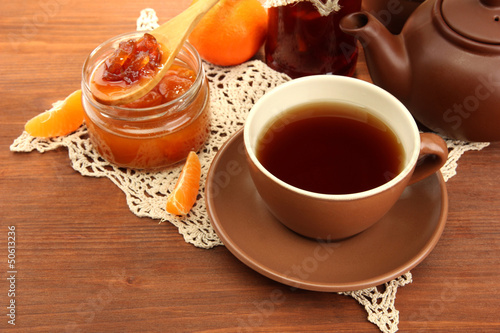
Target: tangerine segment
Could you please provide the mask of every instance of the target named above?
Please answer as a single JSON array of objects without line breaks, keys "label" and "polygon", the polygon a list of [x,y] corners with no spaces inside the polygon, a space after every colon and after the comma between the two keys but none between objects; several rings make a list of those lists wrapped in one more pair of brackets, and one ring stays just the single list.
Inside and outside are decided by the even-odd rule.
[{"label": "tangerine segment", "polygon": [[197,155],[193,150],[188,155],[187,159],[172,193],[168,196],[166,207],[167,212],[174,215],[186,215],[192,208],[196,201],[200,185],[201,171],[201,165]]},{"label": "tangerine segment", "polygon": [[71,94],[63,101],[54,105],[50,110],[41,113],[28,121],[25,125],[25,130],[30,136],[37,137],[48,138],[67,135],[75,131],[83,124],[84,118],[84,111],[81,99],[82,93],[80,89]]}]

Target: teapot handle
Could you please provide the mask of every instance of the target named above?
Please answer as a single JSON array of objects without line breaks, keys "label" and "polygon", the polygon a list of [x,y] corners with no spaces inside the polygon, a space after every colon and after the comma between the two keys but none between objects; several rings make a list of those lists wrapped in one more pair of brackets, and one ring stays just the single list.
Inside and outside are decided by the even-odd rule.
[{"label": "teapot handle", "polygon": [[420,133],[420,137],[421,141],[419,158],[413,174],[409,182],[409,185],[415,183],[431,175],[440,170],[441,167],[446,163],[448,156],[448,149],[445,141],[439,136],[433,133]]}]

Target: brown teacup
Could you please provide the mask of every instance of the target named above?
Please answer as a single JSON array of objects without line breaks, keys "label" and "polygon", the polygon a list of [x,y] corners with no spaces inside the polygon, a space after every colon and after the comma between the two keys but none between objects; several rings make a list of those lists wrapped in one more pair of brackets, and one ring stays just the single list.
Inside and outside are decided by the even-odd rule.
[{"label": "brown teacup", "polygon": [[[338,240],[358,234],[373,225],[387,213],[399,198],[406,186],[434,174],[446,161],[448,152],[446,144],[439,136],[429,133],[420,134],[413,118],[403,104],[385,90],[365,81],[342,76],[320,75],[293,80],[270,91],[257,102],[249,113],[244,128],[244,141],[250,173],[257,190],[268,208],[280,222],[295,232],[308,237],[326,240]],[[329,184],[322,184],[322,179],[328,179]]]}]

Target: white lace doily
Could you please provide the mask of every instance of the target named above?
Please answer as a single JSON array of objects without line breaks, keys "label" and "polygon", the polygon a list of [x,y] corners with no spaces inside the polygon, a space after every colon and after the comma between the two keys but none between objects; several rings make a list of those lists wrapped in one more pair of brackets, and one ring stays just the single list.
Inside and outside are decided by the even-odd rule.
[{"label": "white lace doily", "polygon": [[[199,198],[190,213],[184,217],[174,217],[165,212],[166,197],[173,188],[182,166],[175,167],[161,171],[149,172],[119,168],[109,163],[99,156],[90,143],[85,126],[67,136],[51,139],[34,138],[24,132],[9,146],[12,152],[30,152],[35,150],[41,153],[63,147],[68,149],[71,166],[83,176],[106,177],[125,193],[128,206],[135,215],[173,224],[184,238],[186,242],[198,247],[208,249],[222,244],[211,225],[207,215],[204,193],[205,181],[210,163],[220,147],[227,139],[243,126],[247,113],[255,102],[269,90],[290,80],[289,76],[274,71],[257,59],[234,67],[220,67],[204,63],[211,90],[211,110],[212,114],[211,133],[205,147],[198,153],[202,166],[202,174]],[[394,305],[397,288],[412,282],[412,276],[409,272],[387,283],[382,293],[375,287],[362,290],[342,293],[353,297],[367,310],[369,321],[377,325],[382,332],[390,333],[398,331],[399,314]],[[446,181],[455,175],[460,156],[468,150],[480,150],[490,143],[474,143],[452,140],[446,140],[450,151],[448,160],[441,170]],[[157,26],[157,16],[151,8],[142,11],[136,27],[140,30],[148,30]]]}]

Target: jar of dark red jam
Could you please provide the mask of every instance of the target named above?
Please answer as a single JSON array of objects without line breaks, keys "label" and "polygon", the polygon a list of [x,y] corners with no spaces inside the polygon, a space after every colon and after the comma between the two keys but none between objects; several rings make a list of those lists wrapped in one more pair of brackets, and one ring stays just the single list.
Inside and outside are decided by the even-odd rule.
[{"label": "jar of dark red jam", "polygon": [[313,3],[314,2],[321,4],[321,0],[300,0],[296,2],[268,8],[268,31],[265,49],[266,62],[268,66],[293,78],[311,75],[332,74],[350,76],[354,75],[358,54],[357,42],[355,38],[341,31],[339,23],[345,15],[361,10],[361,0],[339,0],[340,10],[331,12],[327,15],[322,15]]},{"label": "jar of dark red jam", "polygon": [[[192,82],[180,95],[174,93],[170,100],[159,105],[151,106],[151,98],[125,105],[113,106],[102,104],[95,99],[91,92],[94,76],[101,66],[116,50],[120,42],[139,39],[145,32],[135,32],[118,36],[103,43],[92,52],[84,63],[82,77],[82,100],[85,113],[85,119],[91,143],[103,158],[120,167],[140,169],[155,169],[169,166],[184,160],[190,151],[198,151],[204,144],[209,134],[210,114],[209,88],[201,60],[195,48],[188,43],[183,46],[171,68],[170,78],[165,77],[164,80],[176,79],[183,80],[189,71]],[[158,86],[154,89],[163,91],[170,86],[166,84],[162,87]]]}]

